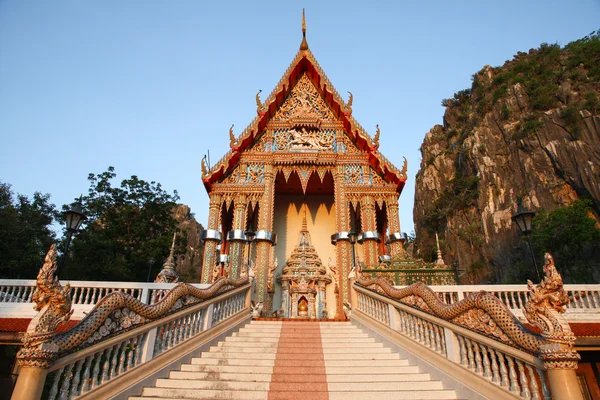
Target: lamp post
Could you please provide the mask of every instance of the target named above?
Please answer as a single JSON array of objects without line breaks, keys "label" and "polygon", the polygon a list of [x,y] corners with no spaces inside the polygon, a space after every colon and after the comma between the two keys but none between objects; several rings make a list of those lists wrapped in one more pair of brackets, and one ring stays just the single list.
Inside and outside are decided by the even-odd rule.
[{"label": "lamp post", "polygon": [[353,265],[352,263],[353,268],[356,268],[356,262],[355,245],[357,241],[358,234],[356,232],[352,231],[351,230],[348,234],[348,236],[349,240],[352,245],[352,255]]},{"label": "lamp post", "polygon": [[72,209],[70,209],[65,212],[65,216],[67,232],[67,237],[64,252],[62,256],[61,261],[57,269],[57,277],[60,277],[60,272],[65,262],[66,258],[73,234],[78,231],[81,226],[86,219],[87,221],[87,216],[82,212],[81,201],[81,197]]},{"label": "lamp post", "polygon": [[532,232],[532,223],[535,212],[525,209],[519,200],[518,205],[517,213],[511,217],[514,223],[515,222],[519,229],[519,235],[524,236],[526,238],[528,245],[536,271],[538,279],[542,280],[540,274],[536,260],[531,243],[529,238]]},{"label": "lamp post", "polygon": [[250,229],[249,229],[245,232],[247,247],[247,269],[248,276],[250,276],[250,270],[251,266],[250,259],[250,253],[251,249],[250,245],[253,240],[254,240],[255,236],[255,232]]}]

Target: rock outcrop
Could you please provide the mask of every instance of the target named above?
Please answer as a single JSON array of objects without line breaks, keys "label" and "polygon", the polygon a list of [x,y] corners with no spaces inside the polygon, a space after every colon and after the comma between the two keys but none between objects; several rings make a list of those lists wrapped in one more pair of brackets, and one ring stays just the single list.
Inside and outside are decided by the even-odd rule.
[{"label": "rock outcrop", "polygon": [[177,243],[175,258],[175,268],[180,276],[180,280],[184,282],[195,283],[200,281],[200,277],[202,265],[203,248],[203,244],[200,239],[200,235],[204,228],[195,219],[191,212],[191,208],[186,205],[180,204],[174,208],[172,216],[177,222],[177,229],[180,233],[180,238]]},{"label": "rock outcrop", "polygon": [[434,235],[437,230],[443,240],[446,263],[456,262],[467,271],[463,276],[462,283],[497,282],[505,280],[506,272],[513,266],[518,249],[522,247],[511,218],[516,212],[518,200],[528,209],[550,211],[580,198],[592,199],[595,213],[600,213],[600,107],[600,37],[592,35],[561,48],[557,45],[543,45],[538,49],[520,54],[497,69],[487,66],[473,76],[473,88],[456,93],[453,98],[442,101],[446,108],[443,126],[437,125],[428,132],[421,147],[422,161],[416,180],[414,219],[420,256],[432,259],[434,254]]}]

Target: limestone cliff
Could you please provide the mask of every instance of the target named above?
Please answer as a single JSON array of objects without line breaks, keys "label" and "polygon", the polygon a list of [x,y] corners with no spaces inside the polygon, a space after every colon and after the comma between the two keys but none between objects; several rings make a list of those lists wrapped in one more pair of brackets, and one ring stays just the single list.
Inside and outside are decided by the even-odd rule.
[{"label": "limestone cliff", "polygon": [[443,126],[437,125],[428,132],[421,147],[422,161],[416,180],[414,217],[419,251],[426,259],[431,257],[433,249],[433,233],[439,231],[447,264],[455,260],[466,271],[462,283],[502,281],[515,261],[515,256],[522,248],[511,219],[516,210],[518,200],[522,200],[525,207],[535,210],[545,209],[549,211],[580,198],[591,198],[596,214],[600,211],[600,108],[600,36],[594,34],[561,48],[557,45],[544,45],[527,53],[518,53],[512,60],[497,68],[487,66],[473,76],[473,85],[441,103],[446,107]]},{"label": "limestone cliff", "polygon": [[186,205],[181,204],[176,206],[172,213],[173,217],[177,222],[177,228],[179,232],[179,239],[177,242],[177,250],[175,259],[176,269],[180,276],[181,281],[193,283],[199,282],[201,273],[203,250],[203,244],[200,239],[200,235],[204,228],[195,219],[191,213],[191,209]]}]

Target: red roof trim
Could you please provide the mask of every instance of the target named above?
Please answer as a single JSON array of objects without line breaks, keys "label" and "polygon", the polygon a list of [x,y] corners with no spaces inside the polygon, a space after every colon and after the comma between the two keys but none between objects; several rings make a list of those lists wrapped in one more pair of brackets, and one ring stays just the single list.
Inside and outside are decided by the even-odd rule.
[{"label": "red roof trim", "polygon": [[343,107],[335,99],[332,92],[326,86],[324,91],[321,86],[321,77],[317,70],[307,55],[307,53],[304,53],[289,75],[286,83],[276,95],[275,100],[269,104],[267,111],[259,113],[260,118],[256,125],[256,130],[254,130],[232,149],[232,156],[228,159],[227,164],[225,169],[221,168],[213,173],[208,177],[202,180],[208,192],[211,192],[212,184],[217,182],[229,171],[233,169],[238,162],[242,152],[248,149],[255,140],[258,133],[263,131],[269,121],[286,98],[290,90],[305,70],[309,74],[317,89],[331,108],[336,116],[340,119],[346,132],[355,142],[358,148],[368,153],[369,165],[382,175],[389,181],[397,185],[397,190],[400,194],[405,184],[406,180],[398,176],[383,165],[375,153],[377,149],[370,144],[364,136],[358,135],[358,129],[353,130],[350,118],[351,114],[343,112]]}]

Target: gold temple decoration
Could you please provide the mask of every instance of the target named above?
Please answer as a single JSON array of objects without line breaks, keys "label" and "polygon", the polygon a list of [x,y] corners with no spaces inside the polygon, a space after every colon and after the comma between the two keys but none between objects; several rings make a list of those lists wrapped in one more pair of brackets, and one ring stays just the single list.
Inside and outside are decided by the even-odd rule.
[{"label": "gold temple decoration", "polygon": [[306,38],[306,24],[305,15],[305,11],[303,8],[302,17],[302,28],[303,38],[300,46],[300,50],[308,50],[308,44]]},{"label": "gold temple decoration", "polygon": [[286,263],[281,279],[282,283],[282,296],[284,316],[290,318],[302,317],[313,318],[321,318],[325,309],[325,287],[333,281],[327,273],[326,269],[312,244],[310,234],[307,227],[306,215],[308,206],[304,204],[304,214],[297,244]]},{"label": "gold temple decoration", "polygon": [[229,131],[230,144],[230,148],[232,148],[232,149],[236,146],[237,142],[237,141],[234,135],[233,131],[234,125],[232,124]]},{"label": "gold temple decoration", "polygon": [[569,299],[563,287],[562,279],[555,267],[553,257],[546,252],[544,269],[545,277],[537,286],[528,280],[529,297],[522,312],[529,323],[539,329],[541,333],[534,332],[519,321],[499,298],[493,294],[483,291],[470,294],[460,301],[450,304],[443,302],[429,287],[422,283],[418,283],[402,288],[393,287],[384,277],[370,278],[358,274],[356,282],[360,285],[377,291],[405,304],[480,333],[506,344],[534,354],[542,360],[546,369],[575,369],[580,358],[575,349],[575,337],[566,321],[562,316]]},{"label": "gold temple decoration", "polygon": [[349,91],[348,90],[349,97],[348,101],[346,104],[346,113],[351,114],[352,112],[353,98],[353,94]]},{"label": "gold temple decoration", "polygon": [[264,107],[264,106],[260,99],[260,94],[262,91],[263,90],[259,90],[256,95],[255,97],[257,108],[257,112],[259,113],[263,111]]},{"label": "gold temple decoration", "polygon": [[45,257],[45,261],[38,274],[36,284],[36,289],[33,295],[34,309],[39,312],[31,321],[23,338],[24,345],[17,355],[19,366],[35,366],[47,368],[57,356],[60,350],[58,346],[47,343],[56,335],[56,328],[69,320],[73,312],[71,308],[71,289],[69,284],[62,286],[57,275],[56,247],[53,243]]},{"label": "gold temple decoration", "polygon": [[154,282],[157,283],[175,283],[179,281],[179,276],[175,269],[174,252],[175,243],[176,237],[176,233],[174,233],[170,250],[170,253],[166,261],[163,265],[163,269],[159,272]]},{"label": "gold temple decoration", "polygon": [[208,173],[206,163],[206,155],[202,158],[201,162],[202,176],[206,176]]},{"label": "gold temple decoration", "polygon": [[376,133],[374,137],[373,143],[374,147],[379,147],[380,129],[377,123],[376,128]]}]

